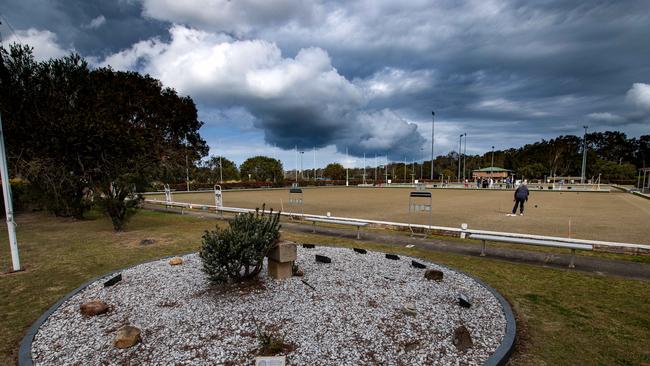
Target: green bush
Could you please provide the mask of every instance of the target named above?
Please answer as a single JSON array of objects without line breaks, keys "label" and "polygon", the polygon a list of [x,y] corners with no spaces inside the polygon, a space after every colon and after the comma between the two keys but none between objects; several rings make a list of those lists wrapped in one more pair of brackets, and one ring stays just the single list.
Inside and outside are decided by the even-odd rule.
[{"label": "green bush", "polygon": [[199,254],[203,262],[203,269],[212,283],[221,283],[232,281],[237,282],[255,277],[261,271],[264,258],[272,247],[276,245],[280,238],[279,212],[274,214],[272,210],[266,215],[263,207],[261,212],[240,214],[230,223],[228,228],[224,229],[217,228],[212,231],[206,231],[203,237],[203,245]]}]

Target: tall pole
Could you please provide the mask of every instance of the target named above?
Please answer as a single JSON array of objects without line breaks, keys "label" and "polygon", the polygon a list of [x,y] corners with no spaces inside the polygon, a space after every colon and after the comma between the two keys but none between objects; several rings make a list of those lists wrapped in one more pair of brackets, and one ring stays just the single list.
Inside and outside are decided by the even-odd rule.
[{"label": "tall pole", "polygon": [[422,146],[421,148],[421,152],[423,159],[423,161],[421,165],[420,166],[420,179],[423,180],[423,169],[425,157],[423,156],[423,152],[424,148]]},{"label": "tall pole", "polygon": [[581,180],[581,184],[585,184],[586,168],[586,161],[587,157],[586,152],[587,152],[586,137],[588,126],[586,125],[582,127],[584,128],[583,144],[583,157],[582,161]]},{"label": "tall pole", "polygon": [[430,178],[433,182],[434,166],[434,127],[435,113],[436,112],[432,111],[432,129],[431,148],[431,171]]},{"label": "tall pole", "polygon": [[364,151],[363,158],[363,184],[366,184],[366,155]]},{"label": "tall pole", "polygon": [[465,137],[463,153],[463,181],[465,180],[466,176],[466,157],[467,139],[467,134],[466,131],[464,135]]},{"label": "tall pole", "polygon": [[[350,172],[349,174],[350,169],[346,166],[348,165],[346,164],[345,171],[345,185],[346,187],[350,185]],[[345,160],[348,160],[348,148],[346,145],[345,150]],[[345,162],[347,163],[347,161]]]},{"label": "tall pole", "polygon": [[189,193],[190,188],[189,177],[189,173],[188,156],[186,151],[186,189]]},{"label": "tall pole", "polygon": [[222,157],[220,154],[219,158],[220,174],[220,183],[223,184],[223,173],[222,175],[223,171],[222,161]]},{"label": "tall pole", "polygon": [[458,172],[457,177],[458,182],[460,181],[461,169],[461,151],[462,153],[461,146],[462,134],[460,134],[459,139],[459,148],[457,153],[458,159]]},{"label": "tall pole", "polygon": [[375,154],[375,171],[374,182],[376,185],[377,179],[378,166],[377,161],[377,154]]},{"label": "tall pole", "polygon": [[14,219],[12,202],[11,189],[8,170],[4,138],[4,134],[2,128],[2,122],[0,116],[0,177],[2,184],[8,234],[13,267],[13,271],[21,271],[15,226],[16,226]]},{"label": "tall pole", "polygon": [[406,157],[405,155],[403,160],[404,162],[404,183],[406,183],[407,179],[407,170]]},{"label": "tall pole", "polygon": [[296,164],[295,169],[295,181],[298,182],[298,152],[297,145],[295,145]]},{"label": "tall pole", "polygon": [[491,164],[490,175],[490,179],[494,178],[493,177],[494,161],[494,146],[492,146],[492,155]]},{"label": "tall pole", "polygon": [[304,174],[303,163],[304,151],[300,151],[300,175],[302,180],[304,180]]},{"label": "tall pole", "polygon": [[314,163],[313,168],[313,178],[315,182],[316,178],[316,150],[314,145],[313,152]]}]

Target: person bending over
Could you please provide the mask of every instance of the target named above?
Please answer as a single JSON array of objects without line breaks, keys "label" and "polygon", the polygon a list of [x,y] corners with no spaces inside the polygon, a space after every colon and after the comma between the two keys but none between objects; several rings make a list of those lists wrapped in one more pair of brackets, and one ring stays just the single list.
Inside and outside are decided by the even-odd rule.
[{"label": "person bending over", "polygon": [[516,190],[514,194],[514,198],[515,204],[512,210],[512,216],[516,215],[516,212],[518,205],[520,210],[520,215],[523,216],[524,210],[524,203],[528,200],[529,192],[527,187],[525,183],[522,183]]}]

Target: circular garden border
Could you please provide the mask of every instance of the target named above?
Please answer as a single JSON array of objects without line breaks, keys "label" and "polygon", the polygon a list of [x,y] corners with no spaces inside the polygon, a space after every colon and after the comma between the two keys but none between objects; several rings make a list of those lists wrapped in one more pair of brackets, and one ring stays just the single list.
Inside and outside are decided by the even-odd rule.
[{"label": "circular garden border", "polygon": [[[188,252],[182,254],[162,257],[154,260],[147,261],[130,266],[93,278],[67,294],[53,305],[32,324],[25,335],[22,339],[19,346],[18,361],[18,366],[33,366],[32,353],[32,343],[36,334],[40,328],[55,311],[66,301],[93,283],[104,278],[110,277],[123,271],[144,264],[169,259],[176,256],[183,256],[196,253],[194,252]],[[440,264],[434,263],[439,266],[466,276],[470,278],[488,290],[499,302],[503,310],[506,321],[506,331],[501,343],[485,362],[482,366],[501,366],[506,364],[511,355],[514,350],[516,331],[516,323],[513,311],[510,305],[504,297],[496,290],[478,278],[465,272]],[[333,246],[339,248],[348,248],[346,247],[341,247]]]}]

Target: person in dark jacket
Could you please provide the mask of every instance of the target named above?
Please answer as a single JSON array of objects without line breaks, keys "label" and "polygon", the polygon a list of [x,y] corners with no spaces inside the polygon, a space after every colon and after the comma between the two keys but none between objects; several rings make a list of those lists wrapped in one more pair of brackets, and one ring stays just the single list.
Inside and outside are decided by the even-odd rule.
[{"label": "person in dark jacket", "polygon": [[512,216],[516,215],[516,212],[518,205],[520,210],[520,215],[523,216],[524,208],[524,202],[526,202],[527,201],[529,196],[529,192],[527,187],[525,183],[522,183],[516,190],[514,194],[514,198],[515,204],[512,210]]}]

